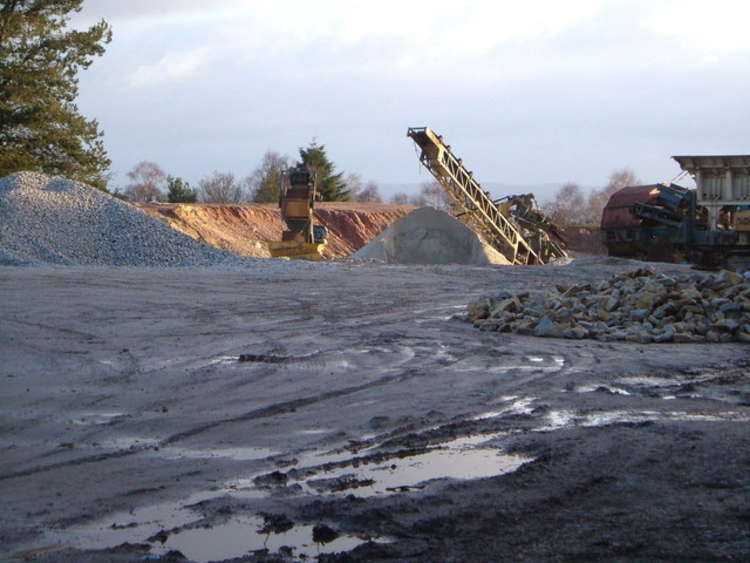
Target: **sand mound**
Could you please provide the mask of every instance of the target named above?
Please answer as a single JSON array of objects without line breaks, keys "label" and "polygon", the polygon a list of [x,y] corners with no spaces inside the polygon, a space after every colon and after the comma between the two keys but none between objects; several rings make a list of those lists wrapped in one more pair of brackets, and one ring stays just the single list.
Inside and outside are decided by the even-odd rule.
[{"label": "sand mound", "polygon": [[457,219],[448,214],[429,207],[422,207],[399,219],[367,245],[352,255],[353,258],[382,260],[387,263],[412,264],[469,264],[474,265],[509,264],[508,260],[501,254],[480,240],[477,234]]},{"label": "sand mound", "polygon": [[19,172],[0,179],[0,265],[39,264],[135,266],[235,266],[250,265],[253,261],[229,252],[213,248],[178,232],[126,203],[83,183],[32,172]]}]

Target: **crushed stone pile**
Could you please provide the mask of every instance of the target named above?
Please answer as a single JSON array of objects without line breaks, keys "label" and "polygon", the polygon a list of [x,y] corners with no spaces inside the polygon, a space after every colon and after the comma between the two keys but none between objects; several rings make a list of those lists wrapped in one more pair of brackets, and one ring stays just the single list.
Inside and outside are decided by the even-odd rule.
[{"label": "crushed stone pile", "polygon": [[245,266],[256,262],[227,251],[214,248],[174,230],[130,205],[83,183],[32,172],[18,172],[0,179],[0,265],[38,265],[49,264],[72,265],[148,266]]},{"label": "crushed stone pile", "polygon": [[558,285],[554,291],[532,293],[528,292],[516,293],[502,292],[492,297],[485,297],[468,304],[468,319],[481,330],[519,333],[543,337],[592,338],[603,341],[623,340],[641,343],[664,342],[750,342],[750,272],[744,276],[725,270],[716,275],[695,274],[686,276],[671,277],[641,268],[592,284],[579,284],[568,287]]},{"label": "crushed stone pile", "polygon": [[500,253],[481,241],[475,232],[451,215],[430,207],[422,207],[399,219],[368,244],[353,254],[352,258],[377,260],[393,264],[462,264],[475,265],[508,264],[508,260]]}]

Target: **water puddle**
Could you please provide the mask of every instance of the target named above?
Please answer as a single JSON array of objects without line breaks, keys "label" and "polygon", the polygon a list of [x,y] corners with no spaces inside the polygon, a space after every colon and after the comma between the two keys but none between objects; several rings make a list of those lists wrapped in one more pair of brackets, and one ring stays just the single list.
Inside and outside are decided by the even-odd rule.
[{"label": "water puddle", "polygon": [[458,312],[466,309],[465,303],[460,305],[445,306],[433,308],[417,310],[413,312],[414,318],[425,313],[433,313],[422,318],[415,318],[415,324],[423,324],[428,322],[441,321],[450,321]]},{"label": "water puddle", "polygon": [[628,396],[632,394],[624,389],[617,387],[605,384],[590,384],[592,385],[581,386],[576,388],[574,392],[581,393],[586,393],[600,391],[606,391],[615,394],[623,395]]},{"label": "water puddle", "polygon": [[572,424],[575,419],[575,415],[572,411],[560,410],[558,411],[552,411],[546,414],[547,425],[539,430],[547,430],[560,428]]},{"label": "water puddle", "polygon": [[696,375],[689,377],[672,377],[672,378],[653,376],[631,376],[621,378],[617,381],[625,385],[652,387],[675,387],[690,384],[705,383],[723,377],[723,374],[713,374]]},{"label": "water puddle", "polygon": [[528,355],[519,357],[515,356],[510,356],[506,361],[509,363],[503,363],[503,359],[499,358],[492,358],[492,363],[488,363],[487,358],[468,358],[460,360],[453,365],[452,369],[462,372],[473,371],[479,369],[485,372],[499,373],[503,373],[511,371],[525,371],[547,373],[553,373],[562,370],[565,366],[566,362],[564,357],[559,355]]},{"label": "water puddle", "polygon": [[635,423],[653,421],[667,421],[671,420],[688,421],[750,421],[750,416],[733,411],[727,411],[723,413],[713,414],[692,413],[683,411],[640,411],[622,410],[606,411],[594,413],[582,414],[567,410],[558,410],[547,413],[545,425],[536,430],[541,431],[556,430],[568,426],[597,427],[620,423]]},{"label": "water puddle", "polygon": [[270,526],[261,518],[253,516],[240,516],[215,525],[209,525],[200,520],[195,520],[195,514],[187,509],[178,507],[177,503],[168,503],[145,508],[137,511],[112,516],[97,523],[48,535],[47,540],[59,540],[59,545],[67,545],[86,550],[106,549],[126,543],[151,545],[150,555],[161,556],[172,550],[179,550],[191,561],[204,562],[240,557],[262,549],[271,552],[285,551],[303,558],[320,554],[350,550],[367,541],[385,541],[380,538],[360,537],[336,533],[326,527],[322,531],[311,525],[297,525],[287,520],[288,524],[281,526]]},{"label": "water puddle", "polygon": [[263,531],[266,526],[264,519],[254,517],[237,517],[225,523],[208,528],[201,527],[186,529],[168,535],[164,542],[151,550],[155,555],[162,555],[171,550],[178,550],[191,560],[198,562],[206,562],[239,557],[261,550],[267,550],[274,554],[284,547],[286,552],[300,558],[311,557],[325,553],[348,551],[367,541],[384,541],[379,538],[364,538],[348,535],[338,535],[330,531],[327,535],[318,531],[312,525],[296,526],[290,523],[292,528],[277,532]]},{"label": "water puddle", "polygon": [[204,367],[208,366],[224,364],[230,364],[234,363],[238,361],[238,356],[221,355],[223,356],[215,357],[205,362]]},{"label": "water puddle", "polygon": [[553,367],[561,368],[565,366],[565,361],[564,357],[557,355],[546,355],[542,356],[536,355],[532,355],[524,357],[530,362],[539,364],[542,363],[552,364]]},{"label": "water puddle", "polygon": [[74,416],[73,418],[69,419],[70,423],[78,425],[96,425],[107,424],[121,418],[125,418],[131,416],[126,413],[120,412],[85,412]]},{"label": "water puddle", "polygon": [[[204,561],[240,557],[261,549],[303,559],[330,552],[348,551],[367,541],[387,541],[379,538],[366,538],[336,533],[324,526],[327,534],[312,526],[288,524],[269,528],[262,519],[251,515],[239,515],[211,526],[190,507],[227,495],[240,499],[265,497],[273,491],[258,485],[258,480],[270,474],[256,474],[211,490],[202,491],[176,502],[168,502],[110,515],[90,524],[47,532],[41,545],[69,545],[81,549],[104,549],[127,543],[149,543],[152,556],[159,556],[176,549],[193,561]],[[299,455],[294,466],[285,473],[284,483],[312,495],[339,494],[363,497],[391,494],[425,488],[430,480],[451,478],[463,480],[490,477],[513,471],[533,458],[503,453],[488,442],[507,434],[501,433],[465,436],[433,447],[358,458],[348,451],[310,452]],[[274,454],[273,450],[262,448],[235,448],[196,450],[163,447],[158,454],[180,457],[226,456],[238,459],[256,459]],[[143,438],[124,438],[116,441],[119,447],[145,443]]]},{"label": "water puddle", "polygon": [[585,416],[580,424],[583,426],[601,426],[621,422],[640,422],[658,420],[703,421],[746,421],[750,420],[749,416],[732,411],[716,414],[691,413],[683,411],[670,411],[666,412],[648,411],[633,412],[629,411],[610,411]]},{"label": "water puddle", "polygon": [[[496,447],[478,447],[507,433],[501,433],[462,437],[418,453],[411,454],[405,453],[370,462],[366,459],[355,458],[345,465],[317,470],[313,476],[297,480],[293,479],[288,483],[301,485],[303,490],[311,494],[330,493],[353,494],[359,498],[425,488],[427,481],[446,478],[464,480],[489,477],[511,472],[532,458],[516,455],[502,454]],[[334,463],[333,459],[321,456],[317,459],[325,464]]]},{"label": "water puddle", "polygon": [[470,418],[471,421],[479,421],[498,417],[511,414],[531,414],[533,410],[530,405],[537,399],[534,397],[519,398],[515,397],[505,397],[501,399],[513,401],[511,404],[505,407],[498,409],[481,413]]}]

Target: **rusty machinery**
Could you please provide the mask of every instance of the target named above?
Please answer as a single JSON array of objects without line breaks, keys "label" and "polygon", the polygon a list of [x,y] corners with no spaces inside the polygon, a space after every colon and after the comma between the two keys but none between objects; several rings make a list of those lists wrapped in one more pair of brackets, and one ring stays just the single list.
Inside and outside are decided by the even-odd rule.
[{"label": "rusty machinery", "polygon": [[270,242],[268,247],[273,257],[303,258],[315,260],[320,259],[326,242],[327,232],[324,226],[314,224],[314,204],[319,198],[316,189],[316,183],[314,175],[308,168],[301,164],[289,170],[285,175],[279,201],[282,220],[286,223],[287,229],[282,232],[282,241]]},{"label": "rusty machinery", "polygon": [[[427,127],[408,128],[407,134],[421,150],[419,159],[449,195],[460,212],[458,216],[513,264],[543,264],[554,258],[567,256],[563,248],[564,242],[556,227],[537,209],[532,195],[512,196],[495,201],[490,196],[473,177],[472,172],[466,169],[461,160],[452,153],[450,146],[443,142],[443,138]],[[552,241],[551,236],[557,238],[559,242]]]},{"label": "rusty machinery", "polygon": [[696,183],[696,189],[689,189],[673,184],[658,184],[625,187],[612,195],[603,210],[601,226],[609,254],[661,261],[689,261],[706,268],[750,266],[750,155],[731,156],[673,156],[685,173],[692,175]]}]

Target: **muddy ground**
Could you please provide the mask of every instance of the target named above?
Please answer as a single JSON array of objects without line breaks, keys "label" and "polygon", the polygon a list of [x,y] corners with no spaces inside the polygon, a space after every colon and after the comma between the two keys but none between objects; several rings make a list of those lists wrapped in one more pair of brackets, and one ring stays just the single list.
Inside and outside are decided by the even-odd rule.
[{"label": "muddy ground", "polygon": [[[635,266],[625,260],[597,259],[546,267],[405,267],[355,263],[302,265],[245,271],[7,267],[0,269],[0,429],[0,495],[0,558],[15,560],[116,562],[149,560],[326,561],[746,560],[750,549],[750,357],[747,344],[640,344],[565,340],[480,332],[461,319],[469,299],[504,289],[542,290],[550,284],[599,279]],[[662,271],[685,271],[682,266],[656,265]]]}]

